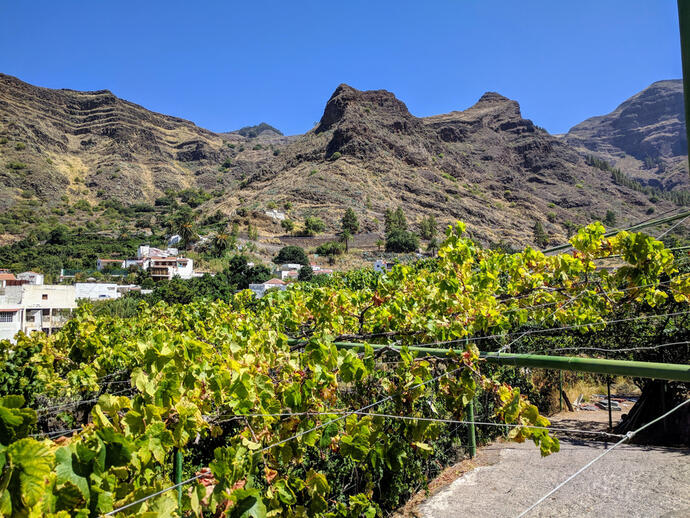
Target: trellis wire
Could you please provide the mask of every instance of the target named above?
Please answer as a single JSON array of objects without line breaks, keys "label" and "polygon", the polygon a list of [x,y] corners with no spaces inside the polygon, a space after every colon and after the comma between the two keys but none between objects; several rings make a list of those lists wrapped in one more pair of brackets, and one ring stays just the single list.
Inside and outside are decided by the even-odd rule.
[{"label": "trellis wire", "polygon": [[[259,454],[275,447],[303,436],[331,424],[342,420],[346,418],[350,415],[354,415],[359,411],[363,411],[393,399],[392,394],[382,399],[336,418],[322,423],[311,428],[298,433],[292,436],[269,445],[254,452],[254,454]],[[130,507],[137,505],[162,494],[192,482],[207,475],[205,474],[198,474],[191,478],[125,505],[104,514],[104,516],[110,516]],[[455,373],[465,368],[464,365],[455,369],[443,373],[430,379],[412,386],[404,391],[407,392],[436,381],[444,377]]]},{"label": "trellis wire", "polygon": [[616,448],[632,438],[635,435],[652,425],[662,420],[685,405],[690,403],[690,399],[687,399],[669,411],[646,424],[634,431],[629,432],[619,441],[611,447],[589,462],[538,500],[528,508],[518,515],[517,518],[520,518],[524,516],[568,483]]}]

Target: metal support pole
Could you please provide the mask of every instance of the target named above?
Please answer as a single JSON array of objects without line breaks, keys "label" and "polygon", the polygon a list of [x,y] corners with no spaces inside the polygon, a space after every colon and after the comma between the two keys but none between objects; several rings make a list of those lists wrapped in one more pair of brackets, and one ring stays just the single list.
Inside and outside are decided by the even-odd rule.
[{"label": "metal support pole", "polygon": [[690,0],[678,0],[678,10],[680,41],[682,66],[684,91],[684,98],[686,125],[686,137],[688,142],[690,142]]},{"label": "metal support pole", "polygon": [[[182,452],[179,448],[175,448],[174,453],[174,474],[175,484],[181,484],[182,481],[182,472],[183,456]],[[182,502],[182,486],[180,485],[178,488],[178,509],[181,514]]]},{"label": "metal support pole", "polygon": [[470,422],[468,431],[469,437],[469,442],[470,458],[474,458],[476,455],[476,440],[474,418],[474,400],[471,400],[468,405],[468,421]]},{"label": "metal support pole", "polygon": [[611,377],[607,375],[607,393],[608,399],[607,397],[608,407],[609,429],[609,430],[613,430],[612,421],[612,416],[611,395]]},{"label": "metal support pole", "polygon": [[562,371],[559,371],[559,412],[563,411],[562,410],[563,398],[562,393],[563,395],[563,375]]},{"label": "metal support pole", "polygon": [[[621,360],[525,354],[519,354],[488,352],[481,352],[480,356],[485,362],[518,367],[523,367],[607,374],[615,376],[630,376],[690,383],[690,364],[674,364]],[[332,342],[336,347],[360,350],[370,347],[375,350],[383,349],[392,350],[401,350],[400,346],[392,345],[355,343],[347,342]],[[448,349],[413,346],[408,346],[407,350],[427,355],[441,357],[447,357],[453,349]],[[288,343],[299,343],[299,339],[288,340]]]}]

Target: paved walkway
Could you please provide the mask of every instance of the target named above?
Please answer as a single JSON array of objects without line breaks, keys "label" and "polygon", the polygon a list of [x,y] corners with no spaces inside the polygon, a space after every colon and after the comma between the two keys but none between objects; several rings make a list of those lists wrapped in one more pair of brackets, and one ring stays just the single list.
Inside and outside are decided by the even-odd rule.
[{"label": "paved walkway", "polygon": [[[528,517],[589,517],[605,518],[662,517],[669,518],[690,517],[690,450],[629,445],[622,445],[599,461],[532,511]],[[523,444],[498,443],[482,448],[476,460],[480,466],[468,472],[434,495],[416,509],[417,516],[428,518],[482,518],[515,517],[561,482],[613,444],[593,441],[561,440],[561,452],[545,458],[541,457],[538,450],[531,441]]]}]

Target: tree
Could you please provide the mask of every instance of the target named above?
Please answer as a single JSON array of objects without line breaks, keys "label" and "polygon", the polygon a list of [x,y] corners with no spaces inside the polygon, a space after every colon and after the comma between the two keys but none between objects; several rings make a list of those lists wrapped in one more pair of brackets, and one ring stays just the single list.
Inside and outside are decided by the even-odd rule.
[{"label": "tree", "polygon": [[607,210],[605,219],[604,220],[605,225],[609,227],[612,227],[616,225],[617,221],[616,213],[612,210]]},{"label": "tree", "polygon": [[330,241],[322,244],[317,247],[315,251],[319,255],[326,256],[331,258],[337,255],[342,255],[344,251],[342,244],[334,241]]},{"label": "tree", "polygon": [[292,233],[294,230],[294,226],[295,228],[294,222],[288,219],[282,220],[281,225],[281,227],[288,233]]},{"label": "tree", "polygon": [[386,209],[384,216],[385,233],[388,234],[396,230],[407,231],[407,223],[405,215],[401,207],[398,207],[395,211],[389,210],[391,209]]},{"label": "tree", "polygon": [[534,242],[538,247],[543,248],[547,246],[549,242],[549,239],[540,221],[536,221],[533,227],[533,234]]},{"label": "tree", "polygon": [[229,234],[221,232],[221,233],[216,234],[213,241],[213,245],[217,255],[221,255],[229,248],[230,242],[230,238]]},{"label": "tree", "polygon": [[312,279],[313,275],[313,270],[311,266],[309,265],[305,265],[299,270],[298,279],[300,281],[308,281]]},{"label": "tree", "polygon": [[258,231],[255,227],[251,225],[251,222],[247,222],[247,229],[248,239],[252,241],[255,241],[258,237]]},{"label": "tree", "polygon": [[319,218],[310,216],[305,219],[304,228],[304,234],[307,236],[312,236],[321,232],[325,229],[325,225],[323,221]]},{"label": "tree", "polygon": [[392,230],[386,237],[385,248],[386,252],[393,252],[400,253],[415,252],[419,247],[419,238],[414,234],[405,230]]},{"label": "tree", "polygon": [[349,231],[348,230],[344,230],[339,234],[339,238],[342,243],[344,243],[345,247],[345,252],[349,252],[349,246],[348,246],[350,238],[352,237]]},{"label": "tree", "polygon": [[359,222],[357,216],[352,208],[347,208],[341,220],[341,227],[343,231],[347,231],[351,235],[356,234],[359,230]]},{"label": "tree", "polygon": [[47,243],[51,244],[64,245],[68,243],[69,239],[69,232],[68,228],[63,225],[58,225],[50,232]]},{"label": "tree", "polygon": [[376,242],[376,244],[378,251],[381,251],[382,247],[385,245],[385,241],[383,239],[379,238]]},{"label": "tree", "polygon": [[435,256],[437,251],[438,251],[439,245],[438,240],[434,237],[432,237],[429,242],[426,250],[433,256]]},{"label": "tree", "polygon": [[296,264],[300,264],[304,266],[309,265],[308,257],[304,250],[300,247],[291,245],[282,248],[273,260],[274,264],[285,264],[289,263]]},{"label": "tree", "polygon": [[179,235],[184,246],[186,248],[198,238],[195,228],[195,216],[189,207],[184,207],[175,213],[168,222],[168,226],[172,233],[175,233]]},{"label": "tree", "polygon": [[427,240],[431,240],[436,236],[437,232],[437,223],[434,216],[430,214],[430,216],[423,218],[420,223],[420,234],[423,239]]}]

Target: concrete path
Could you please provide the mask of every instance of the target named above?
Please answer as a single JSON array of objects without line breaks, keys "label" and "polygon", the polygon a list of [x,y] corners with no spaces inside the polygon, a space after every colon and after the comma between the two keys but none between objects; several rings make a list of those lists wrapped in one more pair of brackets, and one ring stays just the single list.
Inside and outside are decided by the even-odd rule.
[{"label": "concrete path", "polygon": [[[690,517],[690,450],[669,448],[622,445],[589,468],[530,513],[528,517],[590,517],[602,518],[665,517]],[[482,518],[515,517],[613,443],[562,440],[560,453],[543,458],[532,442],[522,444],[498,443],[482,448],[476,460],[480,466],[468,472],[434,495],[416,509],[415,515],[426,518]]]}]

